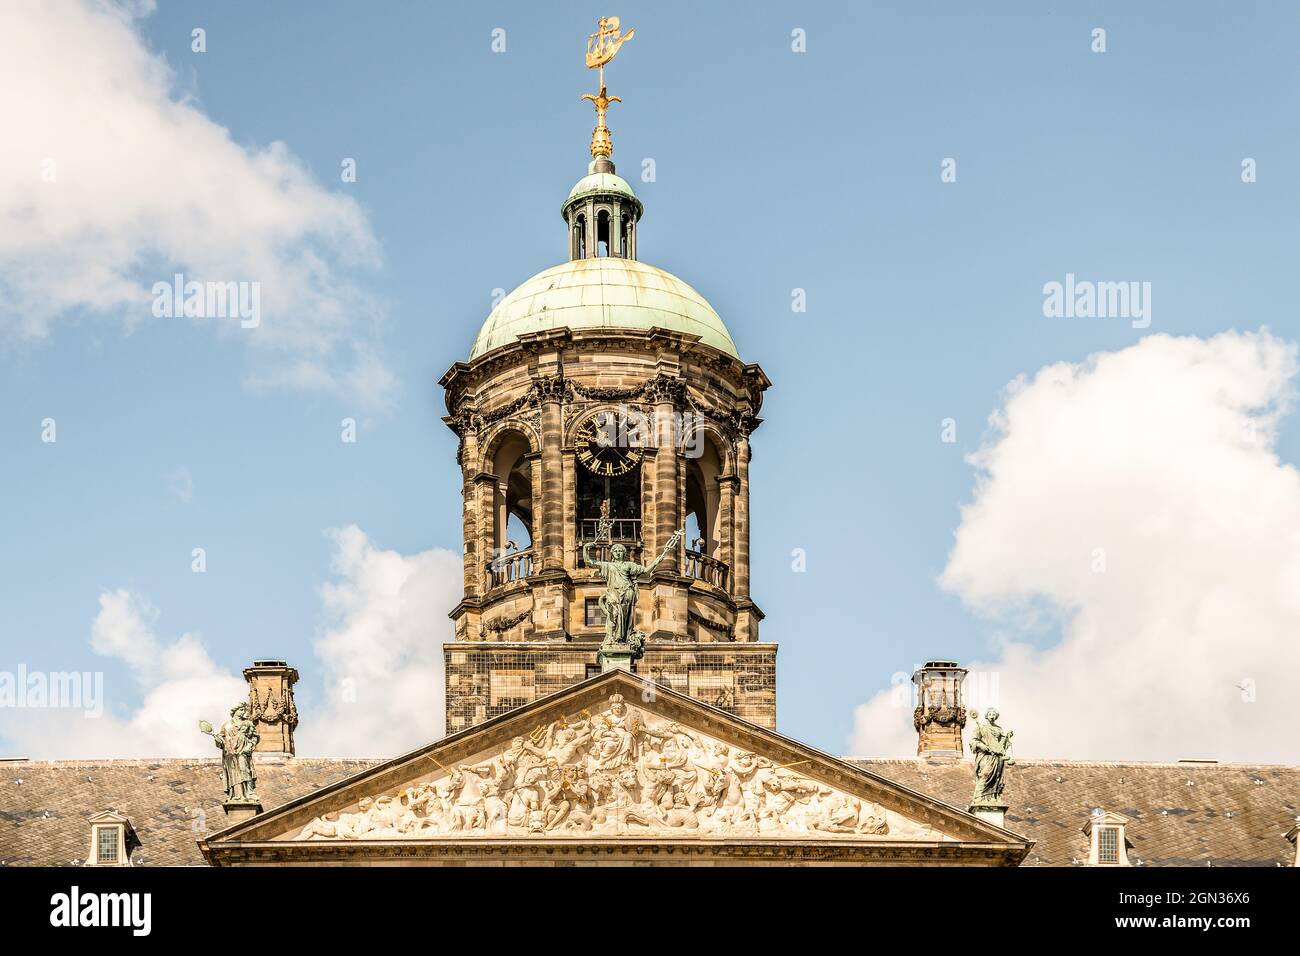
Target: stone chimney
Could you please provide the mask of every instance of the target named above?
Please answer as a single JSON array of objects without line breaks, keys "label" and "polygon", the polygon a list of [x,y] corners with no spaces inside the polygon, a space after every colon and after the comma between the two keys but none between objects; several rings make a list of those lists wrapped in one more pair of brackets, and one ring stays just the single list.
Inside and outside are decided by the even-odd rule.
[{"label": "stone chimney", "polygon": [[293,734],[298,722],[298,717],[292,689],[299,676],[297,671],[282,660],[258,660],[242,672],[249,685],[249,698],[250,718],[255,721],[260,739],[255,752],[292,756],[295,752]]},{"label": "stone chimney", "polygon": [[918,755],[928,757],[962,757],[963,751],[962,733],[967,719],[960,692],[967,672],[954,661],[932,660],[927,662],[913,674],[912,680],[917,685],[917,706],[914,712],[914,726],[918,733]]}]

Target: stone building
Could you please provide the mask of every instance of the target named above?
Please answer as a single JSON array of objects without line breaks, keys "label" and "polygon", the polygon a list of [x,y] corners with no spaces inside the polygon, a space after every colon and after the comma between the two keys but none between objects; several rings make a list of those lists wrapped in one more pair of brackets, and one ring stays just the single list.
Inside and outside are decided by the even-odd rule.
[{"label": "stone building", "polygon": [[[1006,769],[1006,809],[972,806],[975,772],[964,748],[963,667],[932,659],[916,672],[916,708],[907,712],[918,734],[915,757],[831,757],[776,732],[776,643],[759,640],[761,613],[750,592],[750,443],[770,383],[759,366],[745,362],[718,314],[685,282],[641,261],[637,232],[645,208],[613,164],[602,66],[626,37],[613,20],[602,22],[587,61],[602,68],[591,163],[561,205],[568,260],[527,280],[492,309],[467,358],[442,376],[449,427],[457,433],[463,502],[463,596],[451,613],[455,640],[445,645],[447,736],[397,759],[347,760],[296,756],[295,669],[282,660],[261,660],[246,669],[248,718],[256,729],[257,804],[223,802],[218,759],[0,761],[0,865],[619,864],[1093,865],[1294,866],[1300,767],[1021,760]],[[645,638],[639,654],[610,657],[598,567],[618,549],[646,567],[630,626]]]},{"label": "stone building", "polygon": [[[258,791],[266,811],[233,823],[224,811],[216,758],[113,760],[0,760],[0,865],[230,865],[244,863],[462,863],[659,862],[664,864],[770,862],[930,865],[1111,866],[1294,866],[1297,861],[1300,767],[1190,761],[1174,762],[1019,760],[1007,770],[1007,812],[1001,828],[965,812],[975,782],[971,759],[918,731],[918,754],[905,757],[829,757],[733,715],[651,684],[638,675],[612,670],[394,760],[307,758],[268,748],[256,754]],[[527,823],[498,832],[474,826],[476,802],[462,804],[462,830],[422,834],[363,832],[362,807],[407,800],[428,784],[436,789],[461,764],[499,763],[518,737],[528,742],[562,718],[600,715],[617,693],[654,729],[675,722],[707,745],[768,762],[767,770],[791,778],[777,793],[839,809],[822,825],[787,831],[716,833],[700,826],[654,827],[628,822],[623,833],[571,828],[533,833]],[[344,836],[302,835],[308,826],[350,819],[356,829]],[[838,830],[856,800],[855,833]]]}]

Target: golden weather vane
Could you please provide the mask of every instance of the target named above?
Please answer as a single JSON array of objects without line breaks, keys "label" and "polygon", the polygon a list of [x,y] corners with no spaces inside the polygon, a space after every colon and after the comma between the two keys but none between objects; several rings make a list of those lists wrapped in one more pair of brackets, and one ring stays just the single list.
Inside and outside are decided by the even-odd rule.
[{"label": "golden weather vane", "polygon": [[612,140],[606,124],[606,112],[609,104],[621,102],[621,97],[608,97],[604,80],[604,68],[614,57],[623,44],[633,37],[635,30],[631,29],[620,35],[620,22],[618,17],[601,17],[597,31],[589,36],[586,57],[586,66],[590,69],[599,69],[599,92],[595,94],[583,94],[582,99],[591,100],[595,107],[597,116],[597,125],[593,133],[591,151],[593,158],[602,156],[607,158],[612,155]]}]

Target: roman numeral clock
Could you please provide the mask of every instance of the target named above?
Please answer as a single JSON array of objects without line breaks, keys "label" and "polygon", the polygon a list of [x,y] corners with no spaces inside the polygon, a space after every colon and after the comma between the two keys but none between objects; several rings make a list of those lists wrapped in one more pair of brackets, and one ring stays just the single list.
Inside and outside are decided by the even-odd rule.
[{"label": "roman numeral clock", "polygon": [[643,457],[639,448],[629,444],[628,437],[635,429],[630,428],[625,415],[607,411],[591,416],[578,428],[574,442],[577,458],[580,464],[596,475],[609,477],[626,475],[640,463]]}]

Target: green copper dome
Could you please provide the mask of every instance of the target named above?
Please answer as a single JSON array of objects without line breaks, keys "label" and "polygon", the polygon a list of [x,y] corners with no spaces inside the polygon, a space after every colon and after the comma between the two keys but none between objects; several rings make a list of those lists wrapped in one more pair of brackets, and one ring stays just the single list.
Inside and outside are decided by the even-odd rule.
[{"label": "green copper dome", "polygon": [[658,327],[700,336],[703,343],[738,358],[737,350],[721,318],[698,292],[675,276],[639,261],[614,257],[600,257],[573,260],[545,270],[522,283],[499,303],[484,323],[469,355],[472,360],[494,349],[514,342],[519,335],[568,327],[574,330],[603,328],[645,330]]},{"label": "green copper dome", "polygon": [[562,214],[566,213],[571,202],[595,195],[616,195],[626,197],[636,208],[638,217],[642,210],[642,205],[627,181],[612,172],[593,172],[576,182],[562,206]]}]

